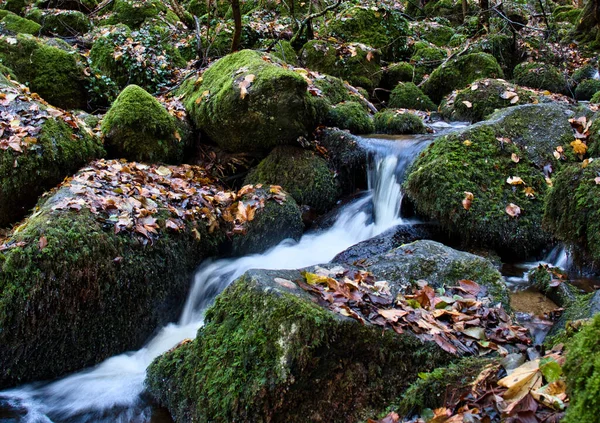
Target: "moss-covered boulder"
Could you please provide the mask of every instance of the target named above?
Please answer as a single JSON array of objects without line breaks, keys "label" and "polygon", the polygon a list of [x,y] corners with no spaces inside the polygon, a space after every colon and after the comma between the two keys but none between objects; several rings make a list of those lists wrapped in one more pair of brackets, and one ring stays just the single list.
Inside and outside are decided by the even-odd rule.
[{"label": "moss-covered boulder", "polygon": [[415,203],[418,210],[427,216],[438,220],[443,227],[464,241],[499,250],[502,254],[524,256],[540,250],[551,237],[541,229],[545,198],[548,188],[543,171],[545,164],[554,164],[553,153],[558,146],[568,149],[573,137],[565,110],[560,106],[550,105],[524,105],[511,108],[495,113],[489,120],[438,139],[426,149],[412,167],[405,185],[408,195]]},{"label": "moss-covered boulder", "polygon": [[486,78],[503,78],[503,72],[494,57],[485,53],[475,53],[457,57],[447,62],[436,69],[424,83],[421,88],[434,102],[439,103],[443,97],[451,92],[455,89],[461,89],[473,82],[479,79]]},{"label": "moss-covered boulder", "polygon": [[0,9],[9,11],[16,14],[21,14],[25,8],[25,7],[29,5],[30,1],[31,0],[5,0],[7,1],[3,1],[0,5]]},{"label": "moss-covered boulder", "polygon": [[414,82],[419,83],[428,75],[444,62],[447,58],[447,51],[424,42],[420,42],[415,44],[415,49],[409,61],[414,65],[415,71]]},{"label": "moss-covered boulder", "polygon": [[592,79],[586,79],[577,85],[575,92],[575,98],[580,101],[586,101],[590,100],[596,93],[600,91],[600,80]]},{"label": "moss-covered boulder", "polygon": [[420,39],[425,40],[439,47],[444,47],[448,46],[451,38],[456,32],[455,28],[432,21],[430,22],[422,21],[415,24],[412,28]]},{"label": "moss-covered boulder", "polygon": [[71,37],[87,33],[91,27],[91,21],[83,12],[76,10],[48,9],[44,9],[32,8],[25,16],[41,25],[41,32],[47,35],[66,37]]},{"label": "moss-covered boulder", "polygon": [[566,89],[566,80],[562,73],[555,67],[549,64],[537,62],[530,63],[522,63],[515,67],[514,72],[514,79],[517,84],[531,88],[547,90],[556,93],[563,93]]},{"label": "moss-covered boulder", "polygon": [[324,212],[330,209],[336,202],[340,194],[340,186],[333,171],[329,167],[327,161],[313,152],[292,146],[282,146],[276,148],[252,171],[247,176],[245,182],[251,184],[267,184],[280,185],[287,192],[300,204],[307,205],[313,208],[318,212]]},{"label": "moss-covered boulder", "polygon": [[582,9],[576,8],[572,6],[559,6],[553,11],[552,16],[556,22],[567,22],[571,24],[576,25],[579,21],[581,17],[582,13]]},{"label": "moss-covered boulder", "polygon": [[94,11],[101,1],[95,0],[35,0],[35,6],[44,9],[53,9],[76,10],[81,11],[87,14],[88,13]]},{"label": "moss-covered boulder", "polygon": [[401,82],[415,82],[415,67],[411,63],[407,62],[401,62],[388,65],[383,70],[383,77],[381,83],[384,88],[392,89],[397,86]]},{"label": "moss-covered boulder", "polygon": [[502,69],[507,78],[511,76],[516,65],[522,60],[521,58],[522,52],[519,50],[516,42],[512,35],[508,35],[503,33],[493,33],[495,32],[483,36],[478,39],[470,46],[468,50],[470,53],[481,52],[494,56]]},{"label": "moss-covered boulder", "polygon": [[105,154],[101,142],[82,121],[67,113],[49,106],[47,103],[33,99],[24,86],[11,82],[0,74],[0,92],[4,99],[0,105],[0,124],[4,129],[0,149],[0,227],[5,227],[23,217],[36,202],[39,195],[52,188],[66,177],[91,160]]},{"label": "moss-covered boulder", "polygon": [[163,2],[156,0],[115,0],[112,9],[113,14],[106,23],[121,23],[126,25],[133,29],[138,28],[148,19],[155,18],[162,12],[167,12],[167,7]]},{"label": "moss-covered boulder", "polygon": [[298,55],[297,53],[289,41],[284,40],[280,40],[272,47],[271,54],[284,62],[285,62],[294,66],[298,64]]},{"label": "moss-covered boulder", "polygon": [[589,324],[585,325],[581,331],[566,345],[567,353],[564,367],[570,403],[563,421],[567,423],[592,423],[597,421],[600,409],[600,315],[596,315]]},{"label": "moss-covered boulder", "polygon": [[389,107],[401,109],[399,108],[413,109],[427,111],[433,111],[437,110],[437,107],[426,94],[412,82],[407,82],[405,83],[399,83],[393,90],[390,96],[389,103]]},{"label": "moss-covered boulder", "polygon": [[39,33],[42,27],[39,24],[32,20],[21,17],[16,14],[9,12],[0,13],[0,29],[15,33],[30,34],[34,35]]},{"label": "moss-covered boulder", "polygon": [[331,107],[327,115],[325,122],[328,126],[335,127],[342,129],[346,129],[355,134],[366,134],[373,133],[375,128],[373,122],[373,118],[367,110],[364,105],[355,101],[348,102],[343,102]]},{"label": "moss-covered boulder", "polygon": [[[287,203],[286,194],[276,189],[247,187],[238,193],[224,191],[209,178],[204,169],[194,166],[171,167],[99,160],[83,169],[40,205],[39,209],[21,225],[0,249],[0,355],[0,388],[34,380],[49,379],[96,363],[117,353],[139,348],[155,329],[178,317],[185,300],[191,275],[203,259],[218,252],[226,234],[236,236],[246,229],[250,235],[254,221],[260,221],[260,215],[272,204]],[[282,241],[282,235],[263,225],[263,236],[272,235],[271,243]],[[286,211],[281,217],[288,224],[292,224]]]},{"label": "moss-covered boulder", "polygon": [[453,93],[449,96],[445,98],[440,107],[441,114],[445,118],[451,120],[476,122],[483,120],[495,111],[499,109],[530,103],[537,101],[538,97],[535,92],[520,87],[501,79],[483,79],[475,82],[465,89]]},{"label": "moss-covered boulder", "polygon": [[83,66],[76,52],[69,52],[51,45],[29,35],[20,34],[15,37],[0,36],[0,62],[12,69],[22,83],[28,83],[31,91],[37,93],[53,105],[67,109],[84,109],[86,105],[86,98],[84,66]]},{"label": "moss-covered boulder", "polygon": [[595,79],[598,73],[598,69],[590,64],[586,64],[573,72],[571,78],[574,83],[578,84],[582,82],[587,79]]},{"label": "moss-covered boulder", "polygon": [[182,160],[186,143],[178,129],[177,119],[168,112],[165,107],[144,90],[136,85],[130,85],[122,91],[102,120],[102,132],[109,157],[122,158],[133,161],[177,163]]},{"label": "moss-covered boulder", "polygon": [[355,6],[342,11],[332,18],[327,27],[327,35],[340,39],[348,43],[357,42],[377,49],[381,49],[386,60],[395,60],[402,59],[407,54],[407,38],[410,33],[407,21],[400,12],[385,7],[373,8]]},{"label": "moss-covered boulder", "polygon": [[596,92],[592,97],[590,100],[590,103],[594,103],[596,104],[600,103],[600,92]]},{"label": "moss-covered boulder", "polygon": [[367,154],[365,149],[361,145],[362,139],[351,134],[347,131],[334,128],[326,128],[318,132],[318,138],[319,144],[327,150],[329,164],[333,169],[336,174],[342,190],[342,194],[350,194],[356,192],[357,188],[363,188],[367,186]]},{"label": "moss-covered boulder", "polygon": [[377,87],[382,77],[380,63],[380,55],[378,51],[363,44],[348,44],[338,45],[328,41],[312,40],[305,44],[300,53],[300,57],[303,64],[307,68],[331,75],[336,76],[348,81],[353,85],[363,87],[369,90]]},{"label": "moss-covered boulder", "polygon": [[99,70],[117,84],[121,89],[130,84],[138,85],[151,93],[155,93],[160,88],[171,81],[175,77],[178,67],[185,67],[185,62],[180,53],[172,44],[170,40],[169,29],[163,26],[151,25],[144,26],[138,30],[132,31],[125,25],[106,26],[94,33],[94,43],[90,53],[91,65]]},{"label": "moss-covered boulder", "polygon": [[412,134],[418,134],[425,133],[426,129],[422,119],[417,115],[405,110],[391,110],[387,109],[379,112],[374,115],[375,132],[379,134],[389,134],[393,135]]},{"label": "moss-covered boulder", "polygon": [[[426,3],[423,9],[427,17],[444,18],[457,25],[462,23],[463,18],[462,4],[460,1],[452,0],[435,0]],[[471,4],[467,3],[468,7],[467,12],[472,8]]]},{"label": "moss-covered boulder", "polygon": [[545,226],[559,239],[574,246],[574,257],[579,264],[589,264],[597,269],[600,265],[600,186],[597,182],[598,173],[600,169],[600,163],[595,159],[585,167],[578,164],[574,164],[565,167],[555,176],[553,186],[547,198],[544,219]]},{"label": "moss-covered boulder", "polygon": [[306,137],[314,130],[317,123],[316,110],[312,96],[308,91],[308,83],[300,73],[285,68],[275,60],[256,51],[244,50],[220,59],[204,72],[201,83],[190,87],[186,93],[183,100],[190,117],[199,128],[221,147],[232,152],[266,151],[278,145],[294,143],[300,137]]},{"label": "moss-covered boulder", "polygon": [[397,334],[332,312],[315,303],[312,296],[292,282],[302,278],[300,271],[270,271],[254,270],[246,273],[223,292],[206,315],[205,325],[199,332],[196,340],[182,345],[155,360],[148,370],[146,385],[151,395],[179,421],[212,421],[216,422],[245,421],[336,422],[357,421],[360,414],[400,394],[417,375],[453,359],[433,343],[420,341],[410,333]]}]

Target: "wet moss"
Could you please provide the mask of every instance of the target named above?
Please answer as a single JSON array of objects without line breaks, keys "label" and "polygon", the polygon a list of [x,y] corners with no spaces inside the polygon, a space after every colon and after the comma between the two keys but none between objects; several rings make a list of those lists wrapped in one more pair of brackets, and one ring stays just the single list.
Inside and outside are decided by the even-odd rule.
[{"label": "wet moss", "polygon": [[433,101],[439,103],[443,97],[451,92],[455,89],[461,89],[465,87],[469,84],[481,78],[503,78],[503,72],[494,57],[485,53],[474,53],[462,56],[448,62],[444,65],[437,68],[430,76],[421,87],[424,93],[428,95]]},{"label": "wet moss", "polygon": [[366,134],[373,133],[375,128],[371,116],[362,104],[354,101],[340,103],[330,108],[325,121],[328,126],[335,127],[342,129],[346,129],[355,134]]},{"label": "wet moss", "polygon": [[13,13],[8,12],[0,21],[0,27],[6,30],[14,33],[31,34],[37,34],[41,31],[41,26],[37,23],[29,19],[23,18]]},{"label": "wet moss", "polygon": [[314,208],[318,212],[324,212],[332,208],[340,194],[340,188],[334,172],[330,170],[326,161],[321,157],[310,151],[291,146],[281,146],[273,150],[246,178],[245,183],[254,184],[267,184],[280,185],[300,204],[304,204]]},{"label": "wet moss", "polygon": [[391,134],[395,135],[410,134],[418,134],[425,133],[426,129],[421,118],[420,117],[409,112],[399,112],[392,110],[382,110],[374,115],[375,132],[381,134]]},{"label": "wet moss", "polygon": [[28,10],[26,17],[42,25],[41,32],[47,35],[54,35],[64,37],[70,37],[87,33],[91,27],[91,21],[85,14],[80,11],[74,10],[61,10],[57,9],[49,10],[43,10],[36,8]]},{"label": "wet moss", "polygon": [[428,75],[444,62],[447,58],[447,52],[443,49],[435,47],[427,43],[420,42],[416,44],[415,50],[409,61],[414,64],[415,70],[415,78],[418,83],[427,75]]},{"label": "wet moss", "polygon": [[514,79],[517,84],[528,87],[533,88],[546,90],[557,93],[564,93],[566,89],[566,81],[564,77],[557,68],[549,64],[537,62],[531,63],[523,63],[518,65],[514,70]]},{"label": "wet moss", "polygon": [[130,85],[122,91],[105,116],[102,122],[102,131],[109,157],[122,158],[132,161],[178,163],[183,159],[185,142],[178,130],[175,118],[154,98],[144,90],[136,85]]},{"label": "wet moss", "polygon": [[408,82],[404,83],[399,83],[393,90],[390,96],[389,107],[394,108],[400,108],[413,109],[427,111],[433,111],[437,110],[437,107],[426,94],[412,82]]},{"label": "wet moss", "polygon": [[272,55],[278,58],[283,61],[292,65],[298,65],[298,56],[296,52],[289,41],[279,40],[274,46],[272,50]]},{"label": "wet moss", "polygon": [[415,67],[411,63],[405,62],[400,62],[398,63],[392,64],[385,68],[382,82],[385,87],[391,89],[395,87],[401,82],[413,82],[418,83],[420,82],[416,77]]},{"label": "wet moss", "polygon": [[596,93],[600,91],[600,80],[590,79],[586,79],[577,85],[575,92],[575,98],[580,101],[586,101],[590,100]]}]

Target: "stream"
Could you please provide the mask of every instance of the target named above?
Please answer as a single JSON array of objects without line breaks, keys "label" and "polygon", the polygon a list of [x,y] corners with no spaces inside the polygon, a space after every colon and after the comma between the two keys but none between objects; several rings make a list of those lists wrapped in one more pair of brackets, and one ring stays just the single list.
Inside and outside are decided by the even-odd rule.
[{"label": "stream", "polygon": [[[366,240],[400,224],[414,224],[400,217],[400,207],[403,196],[401,186],[405,172],[414,159],[434,138],[459,126],[438,123],[435,134],[386,138],[362,138],[363,146],[369,153],[368,179],[369,189],[359,198],[341,207],[334,224],[330,228],[317,232],[308,232],[298,242],[286,240],[264,253],[229,259],[206,260],[197,271],[180,320],[163,328],[140,350],[111,357],[93,368],[84,370],[50,383],[37,383],[16,388],[0,393],[0,422],[45,423],[86,423],[90,422],[163,423],[171,421],[167,413],[153,408],[143,391],[146,369],[153,359],[188,338],[193,339],[203,323],[204,312],[218,294],[233,281],[249,269],[295,269],[328,262],[338,254],[356,243]],[[514,269],[507,282],[517,287],[523,283],[522,273],[540,263],[524,263]],[[559,265],[560,257],[549,258],[553,265]]]}]

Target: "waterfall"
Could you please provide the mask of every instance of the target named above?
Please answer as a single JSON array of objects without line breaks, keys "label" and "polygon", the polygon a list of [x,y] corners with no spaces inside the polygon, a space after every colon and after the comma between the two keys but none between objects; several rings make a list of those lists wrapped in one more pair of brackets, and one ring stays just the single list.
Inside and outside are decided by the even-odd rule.
[{"label": "waterfall", "polygon": [[402,222],[400,211],[402,196],[401,184],[408,166],[417,155],[431,140],[433,136],[417,136],[395,141],[376,139],[363,139],[364,146],[369,152],[369,167],[368,172],[369,190],[363,197],[341,208],[333,226],[320,232],[307,233],[297,242],[286,240],[267,252],[238,258],[207,261],[201,265],[197,272],[180,320],[177,324],[167,325],[144,347],[138,351],[119,355],[108,359],[94,368],[85,370],[48,384],[37,384],[21,387],[0,393],[0,411],[3,402],[28,411],[24,421],[33,423],[40,422],[149,422],[151,413],[150,406],[141,397],[147,367],[153,359],[187,338],[195,338],[197,330],[203,325],[203,314],[206,308],[223,289],[246,271],[253,268],[270,269],[295,269],[327,262],[348,247],[377,235]]}]

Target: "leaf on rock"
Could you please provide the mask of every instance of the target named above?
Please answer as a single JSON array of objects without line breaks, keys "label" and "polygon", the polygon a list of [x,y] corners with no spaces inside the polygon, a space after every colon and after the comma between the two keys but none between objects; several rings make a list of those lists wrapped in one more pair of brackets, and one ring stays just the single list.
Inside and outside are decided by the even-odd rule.
[{"label": "leaf on rock", "polygon": [[250,87],[252,83],[255,79],[255,75],[253,74],[248,74],[240,83],[239,85],[240,89],[240,97],[241,99],[245,99],[248,94],[248,88]]},{"label": "leaf on rock", "polygon": [[573,149],[574,153],[580,156],[584,155],[587,151],[588,148],[586,144],[581,141],[581,140],[578,139],[574,141],[570,143],[570,144]]},{"label": "leaf on rock", "polygon": [[505,210],[508,215],[512,217],[518,217],[521,213],[521,208],[517,205],[513,203],[510,203],[506,208]]}]

